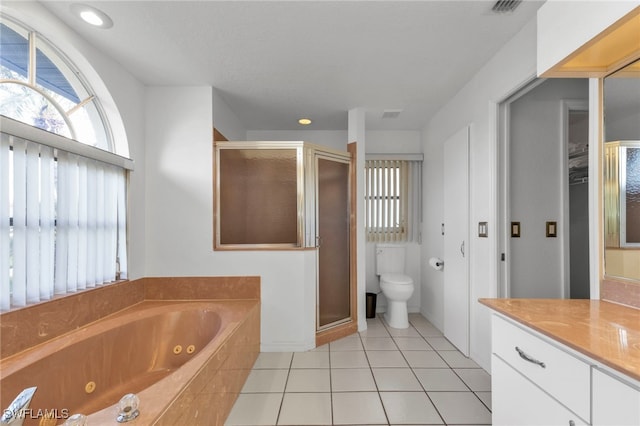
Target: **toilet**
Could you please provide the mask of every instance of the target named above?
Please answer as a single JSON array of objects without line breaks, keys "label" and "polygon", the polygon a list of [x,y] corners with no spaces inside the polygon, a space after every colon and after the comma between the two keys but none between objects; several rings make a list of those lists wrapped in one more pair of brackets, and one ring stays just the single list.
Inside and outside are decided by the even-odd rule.
[{"label": "toilet", "polygon": [[380,287],[382,292],[387,300],[387,310],[384,316],[387,323],[390,327],[402,329],[409,327],[408,317],[407,302],[414,292],[414,284],[412,278],[404,274],[405,260],[405,247],[400,245],[377,244],[376,247],[376,273],[380,278]]}]

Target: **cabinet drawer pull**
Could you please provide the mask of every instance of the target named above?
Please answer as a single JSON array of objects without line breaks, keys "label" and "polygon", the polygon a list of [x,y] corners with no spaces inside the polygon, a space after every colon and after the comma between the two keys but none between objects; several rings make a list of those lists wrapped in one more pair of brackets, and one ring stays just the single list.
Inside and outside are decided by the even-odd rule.
[{"label": "cabinet drawer pull", "polygon": [[517,347],[515,347],[515,349],[518,353],[521,358],[527,361],[538,365],[542,367],[542,368],[546,368],[546,366],[544,362],[537,360],[524,352],[524,351]]}]

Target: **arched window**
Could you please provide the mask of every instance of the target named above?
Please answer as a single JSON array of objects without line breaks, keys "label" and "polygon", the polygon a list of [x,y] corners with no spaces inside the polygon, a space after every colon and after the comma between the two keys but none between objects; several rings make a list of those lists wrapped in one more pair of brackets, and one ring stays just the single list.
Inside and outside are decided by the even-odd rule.
[{"label": "arched window", "polygon": [[110,129],[97,97],[76,67],[57,49],[36,32],[1,14],[0,25],[0,310],[6,310],[49,299],[55,295],[83,290],[127,277],[126,230],[126,191],[127,171],[133,168],[131,160],[116,155]]},{"label": "arched window", "polygon": [[80,74],[62,54],[37,33],[5,18],[0,25],[0,114],[28,124],[104,150],[113,152],[109,128],[103,114],[98,100]]}]

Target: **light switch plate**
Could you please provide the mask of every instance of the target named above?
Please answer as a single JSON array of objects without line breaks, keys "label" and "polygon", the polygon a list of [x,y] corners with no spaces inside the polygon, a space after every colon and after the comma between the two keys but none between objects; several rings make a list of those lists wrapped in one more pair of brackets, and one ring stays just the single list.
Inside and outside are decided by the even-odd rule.
[{"label": "light switch plate", "polygon": [[479,222],[478,225],[478,236],[482,238],[487,238],[488,236],[488,222]]},{"label": "light switch plate", "polygon": [[515,238],[519,238],[520,236],[521,231],[520,222],[511,222],[511,237]]}]

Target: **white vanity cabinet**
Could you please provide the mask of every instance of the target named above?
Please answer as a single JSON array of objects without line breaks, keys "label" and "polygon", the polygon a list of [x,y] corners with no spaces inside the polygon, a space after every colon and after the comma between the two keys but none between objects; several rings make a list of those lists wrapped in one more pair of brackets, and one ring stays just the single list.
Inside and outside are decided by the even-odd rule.
[{"label": "white vanity cabinet", "polygon": [[492,404],[493,424],[507,426],[533,425],[540,426],[545,425],[640,426],[640,310],[603,301],[591,300],[511,299],[479,299],[481,303],[492,309]]},{"label": "white vanity cabinet", "polygon": [[593,382],[593,426],[636,426],[640,425],[640,389],[632,384],[618,378],[606,371],[597,367],[593,369],[593,374],[592,378]]},{"label": "white vanity cabinet", "polygon": [[492,322],[493,334],[492,376],[493,424],[509,426],[528,425],[590,425],[590,365],[535,335],[524,328],[501,316],[494,314]]}]

